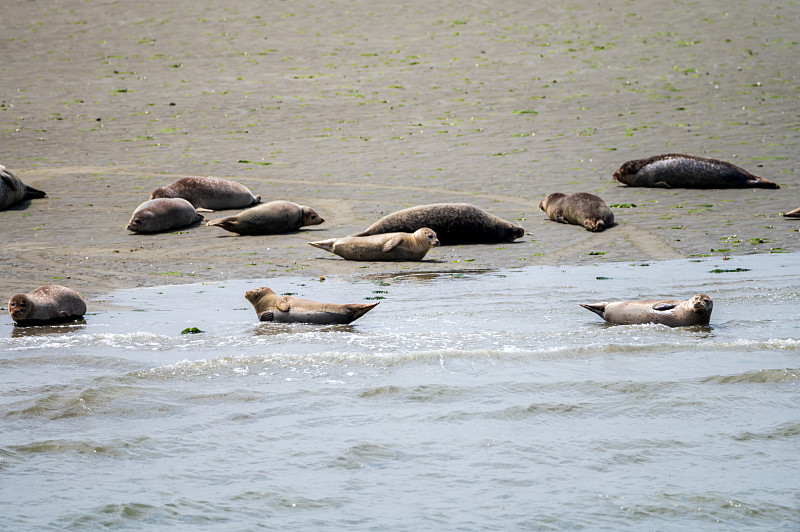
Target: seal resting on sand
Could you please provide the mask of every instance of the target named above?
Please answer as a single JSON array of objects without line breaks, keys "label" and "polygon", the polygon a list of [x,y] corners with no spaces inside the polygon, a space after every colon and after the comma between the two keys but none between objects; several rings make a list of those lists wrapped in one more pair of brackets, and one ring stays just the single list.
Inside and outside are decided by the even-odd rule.
[{"label": "seal resting on sand", "polygon": [[262,196],[254,196],[248,188],[237,182],[225,179],[212,177],[187,177],[179,179],[168,185],[158,188],[151,193],[150,199],[165,198],[183,198],[190,202],[196,209],[201,208],[211,210],[219,210],[241,208],[260,203]]},{"label": "seal resting on sand", "polygon": [[5,209],[14,204],[24,200],[42,198],[46,196],[46,193],[33,187],[26,185],[10,171],[0,164],[0,210]]},{"label": "seal resting on sand", "polygon": [[440,203],[413,207],[394,212],[382,218],[363,231],[351,236],[367,236],[382,233],[405,232],[412,233],[423,227],[431,228],[436,234],[441,244],[446,245],[511,242],[524,236],[524,229],[470,204],[458,203]]},{"label": "seal resting on sand", "polygon": [[579,305],[597,314],[607,322],[615,324],[643,324],[650,323],[663,324],[671,327],[701,325],[705,325],[709,323],[713,305],[711,298],[704,294],[697,294],[687,301],[673,300],[652,300],[607,302]]},{"label": "seal resting on sand", "polygon": [[782,215],[785,217],[799,217],[800,219],[800,208],[798,208],[791,211],[787,212]]},{"label": "seal resting on sand", "polygon": [[258,205],[245,210],[234,216],[215,219],[207,222],[206,226],[218,226],[228,231],[244,235],[261,235],[285,233],[296,230],[304,226],[323,224],[324,219],[319,216],[316,211],[312,208],[288,201],[279,200]]},{"label": "seal resting on sand", "polygon": [[428,228],[422,228],[412,233],[400,232],[379,234],[361,237],[355,236],[350,236],[309,243],[309,245],[328,251],[348,260],[363,261],[421,261],[430,249],[440,245],[439,241],[435,232]]},{"label": "seal resting on sand", "polygon": [[778,189],[779,185],[762,177],[753,174],[733,164],[720,160],[684,154],[668,153],[643,159],[627,161],[616,171],[613,177],[616,181],[630,186],[647,187],[678,188],[747,188],[752,187]]},{"label": "seal resting on sand", "polygon": [[378,304],[378,302],[366,304],[339,304],[323,303],[287,296],[280,296],[268,287],[263,287],[245,292],[245,297],[253,306],[260,321],[287,323],[334,324],[348,324],[364,315]]},{"label": "seal resting on sand", "polygon": [[78,320],[82,318],[87,309],[85,302],[78,292],[66,287],[57,285],[45,285],[26,294],[20,293],[13,295],[10,299],[8,305],[8,312],[17,325],[30,325],[48,323],[60,323]]},{"label": "seal resting on sand", "polygon": [[159,198],[146,201],[136,208],[126,229],[135,233],[150,233],[166,231],[191,225],[203,219],[203,215],[199,214],[187,200],[180,198]]},{"label": "seal resting on sand", "polygon": [[539,208],[546,213],[551,220],[561,223],[583,226],[587,231],[598,232],[614,225],[614,214],[604,200],[597,196],[589,193],[576,193],[568,195],[561,193],[553,193],[539,203]]}]

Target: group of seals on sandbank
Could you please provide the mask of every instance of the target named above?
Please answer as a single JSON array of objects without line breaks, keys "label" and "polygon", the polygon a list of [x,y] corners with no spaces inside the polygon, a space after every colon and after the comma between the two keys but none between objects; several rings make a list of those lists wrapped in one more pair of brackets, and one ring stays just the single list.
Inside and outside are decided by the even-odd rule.
[{"label": "group of seals on sandbank", "polygon": [[[441,245],[511,242],[525,235],[523,228],[472,205],[463,203],[438,203],[408,208],[386,215],[358,234],[308,243],[349,260],[374,261],[420,261],[431,248]],[[205,219],[199,211],[247,208],[237,215],[209,220],[206,226],[216,226],[241,235],[261,235],[283,233],[323,223],[324,219],[312,208],[283,200],[261,204],[261,198],[242,185],[230,180],[211,177],[186,177],[152,191],[150,199],[136,208],[126,229],[136,233],[162,232],[194,224]],[[676,188],[735,188],[756,187],[778,189],[779,185],[725,161],[690,155],[670,153],[626,162],[612,175],[616,181],[629,186]],[[708,325],[713,304],[708,295],[698,294],[688,301],[658,300],[608,302],[581,305],[610,323],[621,324],[658,323],[671,326]],[[362,316],[378,304],[330,304],[280,295],[264,287],[245,293],[261,321],[316,323],[322,324],[349,323]],[[87,307],[81,295],[63,286],[46,285],[26,294],[15,294],[9,302],[8,311],[15,323],[22,325],[81,319]],[[572,194],[552,193],[538,204],[552,221],[580,225],[592,233],[615,226],[614,214],[602,198],[590,193],[581,192]],[[0,210],[23,200],[45,197],[44,192],[24,184],[0,164]],[[788,217],[800,217],[799,208],[783,214]]]}]

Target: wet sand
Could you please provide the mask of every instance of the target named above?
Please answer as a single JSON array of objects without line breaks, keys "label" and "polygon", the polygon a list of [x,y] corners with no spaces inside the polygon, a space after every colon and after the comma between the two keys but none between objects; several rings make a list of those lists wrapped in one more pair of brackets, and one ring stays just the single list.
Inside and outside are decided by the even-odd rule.
[{"label": "wet sand", "polygon": [[[289,275],[330,276],[622,261],[644,261],[800,250],[800,222],[779,215],[798,206],[799,90],[796,31],[800,10],[793,2],[696,4],[657,1],[603,4],[592,2],[340,2],[225,2],[201,1],[97,3],[68,0],[44,3],[14,0],[4,5],[6,24],[0,40],[0,163],[49,196],[0,212],[0,296],[51,283],[65,284],[93,297],[118,288]],[[201,225],[165,234],[135,236],[124,229],[132,212],[156,188],[188,174],[236,179],[267,200],[286,199],[315,207],[327,222],[289,235],[245,237]],[[516,243],[436,248],[420,263],[362,263],[345,261],[305,243],[360,231],[385,214],[408,206],[446,201],[469,202],[525,227],[527,235]],[[681,152],[725,159],[781,184],[781,190],[672,190],[627,188],[610,179],[623,161],[666,152]],[[612,205],[619,225],[600,234],[549,221],[537,207],[540,200],[555,191],[596,193]]]}]

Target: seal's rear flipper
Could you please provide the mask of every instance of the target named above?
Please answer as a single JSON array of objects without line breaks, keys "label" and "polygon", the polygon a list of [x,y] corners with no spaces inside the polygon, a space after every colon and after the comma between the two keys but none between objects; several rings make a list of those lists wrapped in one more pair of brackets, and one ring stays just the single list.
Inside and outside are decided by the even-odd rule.
[{"label": "seal's rear flipper", "polygon": [[25,185],[25,194],[23,200],[42,198],[46,196],[45,192],[37,189],[28,185]]},{"label": "seal's rear flipper", "polygon": [[332,238],[327,240],[314,242],[308,242],[308,244],[314,247],[333,253],[333,245],[337,239]]},{"label": "seal's rear flipper", "polygon": [[379,301],[374,303],[364,304],[350,304],[346,305],[347,309],[352,313],[350,322],[354,321],[362,316],[379,304]]},{"label": "seal's rear flipper", "polygon": [[791,211],[787,212],[782,215],[785,217],[800,217],[800,208],[798,208]]},{"label": "seal's rear flipper", "polygon": [[596,314],[602,318],[604,317],[604,313],[607,303],[603,302],[604,303],[584,304],[580,304],[580,306],[586,309],[591,311]]}]

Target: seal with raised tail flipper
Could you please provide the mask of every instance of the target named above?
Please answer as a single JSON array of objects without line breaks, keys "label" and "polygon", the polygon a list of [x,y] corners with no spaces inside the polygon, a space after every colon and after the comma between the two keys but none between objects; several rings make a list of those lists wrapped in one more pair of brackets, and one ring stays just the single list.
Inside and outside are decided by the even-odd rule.
[{"label": "seal with raised tail flipper", "polygon": [[378,302],[366,304],[343,304],[321,303],[284,295],[279,295],[269,288],[263,287],[245,292],[245,297],[253,306],[260,321],[286,323],[331,324],[348,324],[359,318],[378,305]]},{"label": "seal with raised tail flipper", "polygon": [[583,226],[587,231],[598,232],[614,225],[614,214],[604,200],[597,196],[589,193],[576,193],[568,195],[561,193],[553,193],[539,203],[539,208],[546,213],[551,220],[561,223]]},{"label": "seal with raised tail flipper", "polygon": [[391,233],[383,233],[366,236],[350,236],[309,243],[309,245],[322,249],[348,260],[361,261],[421,261],[430,249],[440,245],[439,241],[435,232],[428,228],[422,228],[412,233],[401,232]]},{"label": "seal with raised tail flipper", "polygon": [[21,326],[54,323],[63,323],[82,319],[87,309],[85,302],[79,293],[69,288],[58,285],[44,285],[28,293],[19,293],[12,296],[8,304],[8,312],[16,324]]},{"label": "seal with raised tail flipper", "polygon": [[704,294],[697,294],[687,301],[673,300],[652,300],[605,302],[579,305],[597,314],[607,322],[615,324],[643,324],[652,323],[666,325],[672,327],[702,325],[708,325],[713,307],[713,303],[710,297]]},{"label": "seal with raised tail flipper", "polygon": [[203,215],[199,214],[193,206],[187,200],[180,198],[157,198],[145,202],[138,206],[134,212],[126,229],[135,233],[150,233],[163,232],[188,226],[203,220]]},{"label": "seal with raised tail flipper", "polygon": [[523,228],[489,213],[473,205],[461,203],[440,203],[413,207],[394,212],[375,222],[364,231],[350,236],[366,236],[384,233],[404,232],[412,233],[423,227],[429,228],[435,232],[441,244],[446,245],[511,242],[525,235]]},{"label": "seal with raised tail flipper", "polygon": [[715,159],[676,153],[670,153],[653,156],[648,158],[628,161],[622,164],[612,178],[628,186],[643,187],[678,188],[764,188],[779,189],[779,185],[762,177],[753,174],[731,163]]},{"label": "seal with raised tail flipper", "polygon": [[244,235],[258,235],[279,234],[297,230],[301,227],[320,224],[325,221],[313,208],[288,201],[279,200],[261,204],[243,211],[234,216],[215,219],[207,222],[206,226],[218,226],[228,231]]},{"label": "seal with raised tail flipper", "polygon": [[5,209],[17,203],[25,200],[42,198],[46,196],[46,193],[33,187],[26,185],[9,170],[0,164],[0,210]]},{"label": "seal with raised tail flipper", "polygon": [[213,177],[183,177],[168,185],[156,189],[150,194],[150,199],[165,198],[182,198],[187,200],[197,209],[218,210],[244,208],[261,202],[261,196],[254,196],[248,188],[236,181]]}]

